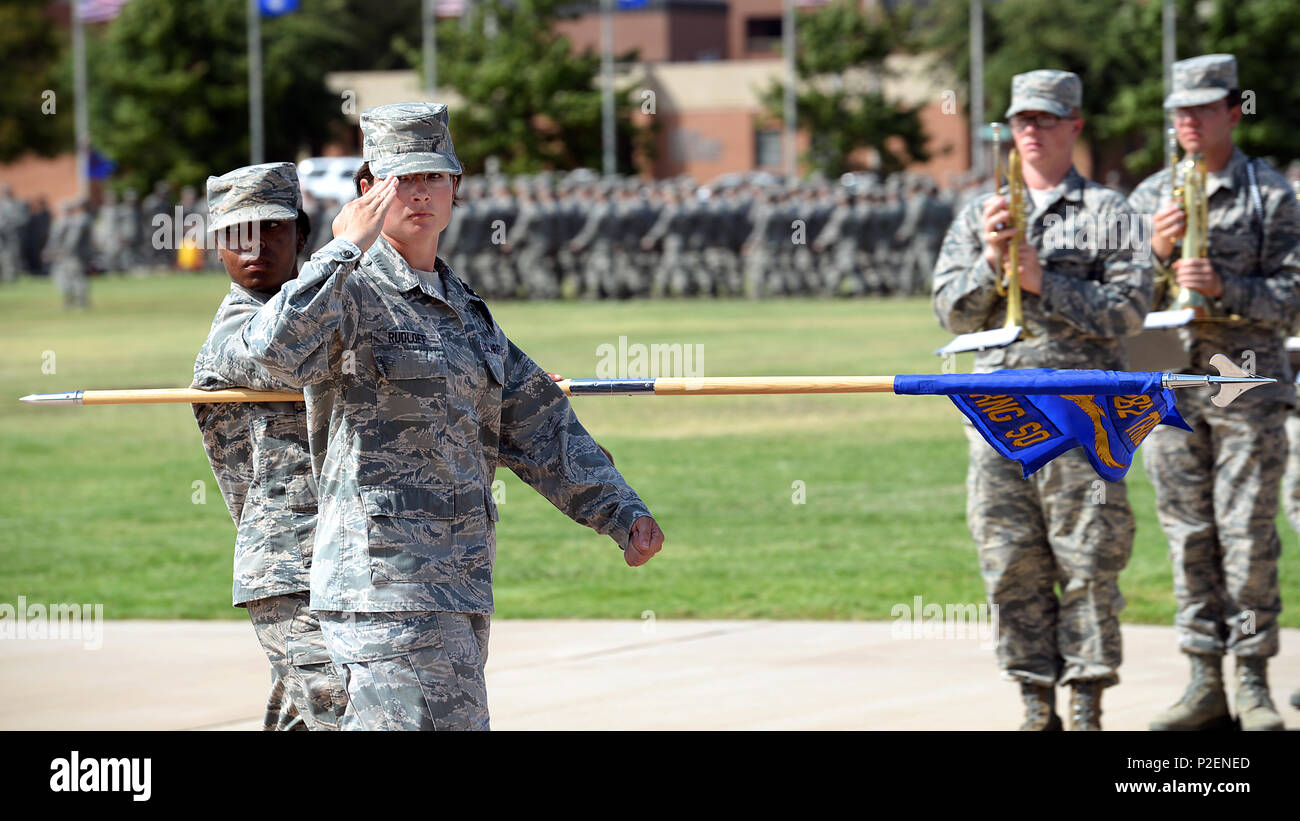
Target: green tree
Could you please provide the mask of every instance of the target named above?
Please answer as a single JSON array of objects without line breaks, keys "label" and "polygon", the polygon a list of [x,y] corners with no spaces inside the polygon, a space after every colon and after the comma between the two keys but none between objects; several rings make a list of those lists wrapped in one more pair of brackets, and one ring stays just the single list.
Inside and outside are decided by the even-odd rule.
[{"label": "green tree", "polygon": [[[1036,0],[1006,0],[985,4],[985,71],[986,111],[996,120],[1008,105],[1012,75],[1043,67],[1077,72],[1083,83],[1083,113],[1096,178],[1113,169],[1121,171],[1126,182],[1136,182],[1163,164],[1164,99],[1162,53],[1162,4],[1156,0],[1091,0],[1087,3],[1044,4]],[[1176,50],[1179,58],[1223,51],[1237,55],[1241,84],[1252,93],[1257,113],[1246,115],[1235,136],[1245,151],[1285,160],[1300,154],[1300,92],[1289,73],[1276,67],[1292,65],[1300,47],[1300,6],[1291,0],[1177,0]],[[937,59],[955,71],[969,89],[969,0],[941,0],[933,5],[925,21],[931,32],[927,41]]]},{"label": "green tree", "polygon": [[74,110],[70,84],[64,85],[59,74],[59,64],[68,39],[55,26],[44,0],[11,0],[0,6],[0,65],[4,66],[5,80],[0,86],[0,161],[12,161],[29,150],[46,157],[72,149]]},{"label": "green tree", "polygon": [[[599,88],[600,56],[589,49],[574,55],[570,40],[553,32],[561,0],[519,0],[511,5],[494,0],[476,5],[471,25],[463,27],[453,19],[438,24],[438,87],[451,87],[464,102],[453,111],[452,129],[458,156],[468,173],[482,172],[487,157],[497,156],[505,173],[531,173],[547,169],[600,168],[602,164],[601,96]],[[635,126],[630,115],[641,102],[630,85],[615,90],[617,164],[622,174],[632,172],[634,152],[650,157],[653,131]],[[418,42],[398,45],[417,67],[423,67]],[[490,37],[484,33],[484,17],[495,14],[496,34]],[[635,51],[616,56],[620,63],[637,59]]]},{"label": "green tree", "polygon": [[[220,0],[191,0],[182,4],[162,0],[130,0],[119,18],[104,28],[89,56],[93,143],[119,165],[118,183],[143,188],[163,178],[177,185],[201,185],[207,176],[249,163],[248,62],[244,4]],[[329,135],[331,124],[343,125],[341,100],[324,87],[324,78],[336,53],[363,46],[349,41],[347,6],[342,0],[315,0],[291,15],[262,21],[266,161],[294,161],[301,150],[316,151]]]},{"label": "green tree", "polygon": [[[816,10],[799,13],[796,28],[797,41],[796,72],[801,82],[796,98],[796,114],[799,125],[810,133],[810,149],[802,158],[805,163],[830,176],[857,169],[851,152],[864,148],[875,149],[880,159],[880,171],[887,173],[903,169],[908,163],[929,160],[925,134],[919,118],[920,105],[910,107],[887,100],[879,89],[879,81],[886,76],[885,60],[892,52],[911,50],[912,9],[905,6],[893,9],[884,6],[868,12],[848,0],[841,0]],[[784,85],[775,81],[760,97],[771,118],[782,120],[784,108]]]}]

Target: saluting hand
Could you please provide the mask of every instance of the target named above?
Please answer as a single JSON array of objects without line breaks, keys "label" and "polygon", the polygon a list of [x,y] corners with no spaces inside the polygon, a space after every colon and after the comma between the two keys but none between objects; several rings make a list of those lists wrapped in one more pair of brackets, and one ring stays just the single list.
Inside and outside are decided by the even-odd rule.
[{"label": "saluting hand", "polygon": [[664,534],[652,517],[642,516],[636,520],[631,531],[629,543],[624,552],[626,563],[632,567],[642,566],[661,550],[664,540]]},{"label": "saluting hand", "polygon": [[364,252],[376,241],[382,229],[386,215],[395,198],[397,189],[397,177],[391,176],[377,182],[359,197],[347,203],[332,222],[333,236],[351,241]]}]

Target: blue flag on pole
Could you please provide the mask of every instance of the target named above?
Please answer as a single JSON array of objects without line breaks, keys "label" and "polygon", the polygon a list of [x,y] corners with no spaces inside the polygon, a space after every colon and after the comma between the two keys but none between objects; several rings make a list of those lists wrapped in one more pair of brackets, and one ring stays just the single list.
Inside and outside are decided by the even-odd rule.
[{"label": "blue flag on pole", "polygon": [[259,0],[259,7],[261,15],[265,17],[276,17],[296,11],[299,7],[299,0]]},{"label": "blue flag on pole", "polygon": [[1138,446],[1159,423],[1191,430],[1177,411],[1173,391],[1162,387],[1160,373],[1130,373],[1111,371],[1059,371],[1043,369],[1013,369],[984,374],[898,376],[895,381],[895,394],[945,394],[966,415],[989,444],[1005,457],[1019,462],[1026,477],[1066,451],[1082,446],[1096,472],[1108,481],[1119,481],[1126,475]]},{"label": "blue flag on pole", "polygon": [[113,161],[105,157],[91,147],[88,154],[88,164],[87,175],[89,179],[96,180],[106,179],[114,173],[117,167]]}]

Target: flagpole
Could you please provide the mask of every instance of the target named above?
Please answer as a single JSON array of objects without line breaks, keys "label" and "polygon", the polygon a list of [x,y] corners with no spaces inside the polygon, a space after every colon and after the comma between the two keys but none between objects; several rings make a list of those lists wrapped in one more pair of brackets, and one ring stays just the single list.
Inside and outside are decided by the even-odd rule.
[{"label": "flagpole", "polygon": [[436,81],[436,17],[435,0],[423,0],[423,43],[424,85],[426,96],[431,102],[435,99]]},{"label": "flagpole", "polygon": [[785,77],[783,122],[784,128],[783,141],[784,145],[783,156],[784,174],[792,180],[797,174],[796,145],[797,136],[796,111],[796,68],[795,55],[797,42],[795,28],[794,0],[785,0],[783,12],[783,42]]},{"label": "flagpole", "polygon": [[985,161],[985,153],[982,147],[982,132],[984,117],[984,45],[982,0],[970,0],[970,31],[969,35],[970,53],[970,99],[969,103],[971,143],[971,169],[978,175],[982,175],[986,172]]},{"label": "flagpole", "polygon": [[[1173,0],[1164,0],[1162,15],[1162,50],[1164,94],[1167,98],[1172,92],[1172,65],[1176,58],[1176,9]],[[1165,110],[1165,129],[1172,127],[1172,110]]]},{"label": "flagpole", "polygon": [[250,144],[250,164],[254,165],[261,164],[264,160],[262,61],[259,0],[247,0],[247,19],[249,82]]},{"label": "flagpole", "polygon": [[84,25],[81,5],[83,0],[70,0],[72,11],[73,45],[74,53],[74,111],[77,175],[79,196],[86,198],[89,194],[89,153],[90,141],[88,119],[88,90]]},{"label": "flagpole", "polygon": [[602,102],[603,170],[605,177],[613,177],[617,172],[617,167],[615,147],[615,128],[614,105],[612,0],[601,0]]}]

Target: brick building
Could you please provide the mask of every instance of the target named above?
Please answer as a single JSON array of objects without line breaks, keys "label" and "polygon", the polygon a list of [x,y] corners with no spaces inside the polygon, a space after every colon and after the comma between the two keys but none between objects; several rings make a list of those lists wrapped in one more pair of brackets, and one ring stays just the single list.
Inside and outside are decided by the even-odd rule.
[{"label": "brick building", "polygon": [[[704,182],[719,174],[757,169],[781,171],[781,121],[769,118],[759,102],[760,91],[785,80],[780,50],[783,28],[783,0],[648,0],[639,8],[613,11],[614,54],[619,55],[636,49],[639,62],[619,79],[654,93],[655,116],[661,119],[656,162],[640,172],[659,178],[687,174]],[[970,164],[969,134],[964,110],[955,107],[954,78],[936,77],[924,59],[900,56],[887,61],[891,76],[881,80],[881,90],[892,100],[913,105],[924,104],[921,114],[933,160],[912,167],[943,182],[949,174],[966,170]],[[576,50],[600,49],[600,13],[594,5],[589,10],[558,24],[556,29],[570,38]],[[807,134],[800,134],[800,150],[807,146]]]}]

